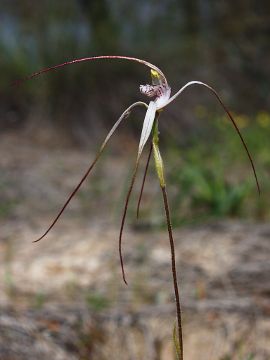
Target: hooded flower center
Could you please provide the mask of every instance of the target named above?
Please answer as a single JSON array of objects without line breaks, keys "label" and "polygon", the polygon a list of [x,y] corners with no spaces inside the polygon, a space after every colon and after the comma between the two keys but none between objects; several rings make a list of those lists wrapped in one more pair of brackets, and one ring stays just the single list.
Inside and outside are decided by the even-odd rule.
[{"label": "hooded flower center", "polygon": [[164,84],[156,85],[151,85],[148,84],[144,85],[140,85],[140,92],[145,95],[149,97],[156,97],[155,101],[158,108],[162,108],[166,103],[169,100],[171,91],[170,87]]}]

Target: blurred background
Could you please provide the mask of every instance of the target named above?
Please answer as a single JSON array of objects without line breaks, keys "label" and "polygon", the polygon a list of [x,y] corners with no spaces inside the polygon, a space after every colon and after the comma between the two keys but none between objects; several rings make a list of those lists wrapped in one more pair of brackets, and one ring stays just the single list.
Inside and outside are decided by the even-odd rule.
[{"label": "blurred background", "polygon": [[145,1],[67,0],[63,3],[52,1],[0,0],[0,225],[1,290],[0,301],[0,359],[60,359],[173,359],[172,333],[174,312],[166,229],[159,187],[151,163],[143,199],[140,219],[136,221],[136,202],[141,180],[137,181],[130,207],[124,245],[130,284],[128,288],[122,286],[117,259],[118,226],[135,159],[144,113],[137,109],[115,135],[97,168],[71,204],[58,225],[38,246],[30,243],[45,229],[69,193],[76,185],[109,130],[123,111],[134,101],[148,101],[139,91],[139,85],[151,82],[149,70],[139,64],[119,60],[81,63],[51,72],[17,86],[10,84],[40,69],[75,58],[98,55],[125,55],[145,59],[161,68],[174,92],[190,80],[200,80],[214,87],[231,111],[253,157],[262,192],[258,197],[251,167],[243,147],[232,125],[211,92],[199,87],[190,88],[163,113],[160,119],[160,141],[166,168],[167,181],[181,277],[185,336],[187,359],[270,359],[270,327],[269,236],[270,154],[269,147],[270,125],[270,2],[265,0],[255,1],[168,0],[163,2]]}]

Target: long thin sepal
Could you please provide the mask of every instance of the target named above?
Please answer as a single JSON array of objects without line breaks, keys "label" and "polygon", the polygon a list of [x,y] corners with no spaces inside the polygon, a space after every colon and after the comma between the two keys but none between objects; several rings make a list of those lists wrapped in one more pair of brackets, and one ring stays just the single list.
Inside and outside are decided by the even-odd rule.
[{"label": "long thin sepal", "polygon": [[244,147],[250,162],[252,168],[256,183],[257,188],[259,195],[261,192],[260,187],[256,171],[254,163],[250,153],[243,137],[233,117],[221,99],[221,98],[214,88],[202,82],[198,81],[192,81],[185,84],[177,93],[172,96],[163,108],[176,99],[184,90],[190,86],[194,85],[198,85],[203,86],[209,89],[215,96],[228,116],[237,132]]},{"label": "long thin sepal", "polygon": [[99,159],[105,148],[108,142],[113,134],[124,118],[126,118],[129,114],[132,109],[136,106],[143,106],[147,107],[147,104],[143,102],[136,102],[126,109],[117,121],[109,132],[99,150],[94,160],[78,184],[72,192],[51,224],[41,237],[40,237],[36,240],[33,242],[37,242],[43,239],[55,225],[66,208],[74,196],[80,188],[88,176]]},{"label": "long thin sepal", "polygon": [[125,202],[124,209],[122,217],[121,222],[119,237],[119,254],[121,267],[122,275],[123,280],[126,285],[128,285],[126,278],[124,267],[123,255],[122,250],[122,240],[124,227],[127,213],[128,206],[130,198],[134,185],[137,173],[139,162],[137,159],[135,166],[132,177],[131,181],[126,198]]},{"label": "long thin sepal", "polygon": [[136,162],[131,182],[126,199],[123,213],[121,222],[119,238],[119,254],[122,273],[123,281],[127,284],[124,267],[122,249],[122,241],[123,231],[125,223],[127,213],[128,205],[136,177],[140,158],[141,158],[142,152],[147,141],[151,133],[156,115],[156,106],[155,102],[151,101],[148,106],[144,121],[140,139],[137,156]]},{"label": "long thin sepal", "polygon": [[102,56],[97,56],[81,58],[75,59],[59,64],[49,67],[40,70],[28,76],[23,79],[15,81],[12,85],[18,85],[23,82],[39,76],[45,73],[56,70],[62,67],[74,64],[91,61],[100,60],[126,60],[140,63],[158,72],[164,82],[165,85],[167,85],[167,81],[165,76],[161,70],[159,68],[152,64],[147,61],[133,57],[124,56],[118,55],[100,55]]},{"label": "long thin sepal", "polygon": [[150,160],[152,153],[152,148],[153,150],[152,144],[151,144],[147,160],[146,164],[143,178],[141,188],[139,197],[137,205],[136,214],[137,219],[139,218],[140,208],[142,198],[145,184],[147,174],[149,166]]},{"label": "long thin sepal", "polygon": [[141,134],[138,151],[137,158],[138,159],[140,158],[145,145],[152,131],[153,126],[156,114],[156,109],[157,107],[155,102],[153,101],[152,100],[149,104],[145,117]]}]

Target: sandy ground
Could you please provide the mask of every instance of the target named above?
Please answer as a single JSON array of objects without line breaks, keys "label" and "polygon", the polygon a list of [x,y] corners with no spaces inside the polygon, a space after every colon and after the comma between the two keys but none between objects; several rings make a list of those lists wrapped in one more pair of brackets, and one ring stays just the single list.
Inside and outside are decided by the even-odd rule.
[{"label": "sandy ground", "polygon": [[[149,215],[149,223],[141,220],[136,227],[131,212],[124,236],[124,255],[129,286],[122,283],[118,257],[118,236],[123,194],[131,168],[122,159],[105,157],[104,162],[73,202],[64,216],[47,238],[36,244],[32,243],[44,230],[67,194],[73,187],[93,156],[86,151],[32,143],[15,135],[2,137],[0,148],[1,158],[0,259],[0,359],[114,359],[133,360],[141,359],[166,360],[174,359],[172,336],[175,312],[170,269],[170,254],[167,234],[164,229],[153,225],[160,214]],[[270,279],[269,275],[270,225],[245,223],[237,221],[224,221],[208,224],[186,227],[175,230],[177,264],[181,293],[184,330],[185,360],[270,359]],[[144,204],[148,204],[158,189],[149,178]]]}]

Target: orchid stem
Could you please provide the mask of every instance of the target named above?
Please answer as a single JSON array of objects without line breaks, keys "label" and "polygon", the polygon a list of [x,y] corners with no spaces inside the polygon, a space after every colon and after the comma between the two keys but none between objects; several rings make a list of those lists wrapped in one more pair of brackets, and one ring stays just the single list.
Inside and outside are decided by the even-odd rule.
[{"label": "orchid stem", "polygon": [[174,288],[176,305],[177,320],[178,330],[178,335],[180,351],[180,360],[183,360],[183,346],[182,325],[181,308],[179,291],[178,287],[177,272],[176,267],[175,252],[175,248],[172,230],[172,226],[171,223],[169,206],[168,201],[166,189],[166,186],[161,186],[166,217],[167,226],[169,237],[170,242],[171,258],[171,269],[172,271]]},{"label": "orchid stem", "polygon": [[159,146],[159,140],[158,121],[156,117],[153,129],[153,138],[152,142],[156,171],[159,179],[160,185],[162,192],[167,226],[169,237],[171,256],[171,270],[172,272],[174,289],[176,306],[177,324],[178,334],[179,348],[180,349],[176,348],[177,355],[179,351],[179,360],[183,360],[183,344],[182,327],[181,308],[179,290],[178,285],[176,265],[175,252],[175,248],[172,229],[170,212],[168,199],[167,195],[165,177],[163,161],[160,153]]}]

